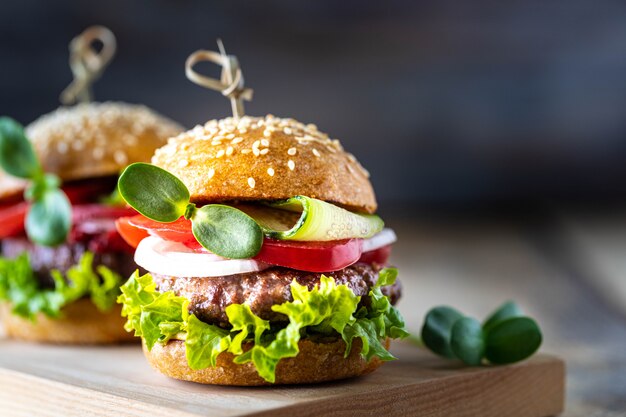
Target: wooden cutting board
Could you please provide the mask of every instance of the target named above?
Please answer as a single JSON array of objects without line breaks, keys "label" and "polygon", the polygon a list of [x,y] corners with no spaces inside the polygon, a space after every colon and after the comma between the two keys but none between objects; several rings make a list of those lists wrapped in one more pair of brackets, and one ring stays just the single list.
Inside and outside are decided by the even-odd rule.
[{"label": "wooden cutting board", "polygon": [[0,416],[70,416],[99,415],[166,417],[177,416],[315,416],[326,415],[349,416],[481,416],[542,417],[556,415],[564,409],[564,362],[549,355],[538,355],[526,362],[508,366],[469,368],[441,359],[406,343],[397,343],[392,351],[400,360],[387,363],[372,375],[345,381],[318,385],[253,388],[206,386],[168,379],[152,370],[145,360],[139,346],[105,347],[72,347],[33,345],[0,339]]}]

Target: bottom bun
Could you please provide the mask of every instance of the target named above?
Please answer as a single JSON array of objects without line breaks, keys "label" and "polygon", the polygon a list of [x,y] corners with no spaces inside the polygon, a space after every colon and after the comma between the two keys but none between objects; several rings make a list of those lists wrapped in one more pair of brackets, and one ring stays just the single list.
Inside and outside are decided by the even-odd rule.
[{"label": "bottom bun", "polygon": [[135,341],[135,337],[131,333],[127,333],[123,327],[126,319],[121,316],[121,306],[116,304],[106,313],[101,312],[89,299],[81,299],[66,306],[62,309],[60,318],[50,318],[39,312],[34,321],[26,319],[12,313],[10,304],[4,302],[0,306],[0,311],[7,336],[15,339],[33,342],[68,344],[108,344]]},{"label": "bottom bun", "polygon": [[[344,358],[346,346],[342,339],[334,339],[328,343],[303,340],[299,342],[299,353],[296,357],[281,359],[276,368],[276,384],[299,384],[316,383],[348,378],[368,374],[377,369],[383,362],[375,356],[368,362],[360,355],[361,345],[360,339],[355,340],[353,347],[348,357]],[[156,344],[150,352],[143,342],[143,350],[151,366],[165,375],[177,379],[204,384],[246,386],[275,385],[266,381],[257,374],[256,369],[252,363],[240,364],[233,363],[233,355],[225,352],[218,355],[216,366],[194,371],[188,367],[185,351],[185,345],[183,341],[173,340],[164,345]],[[383,343],[389,348],[389,338]]]}]

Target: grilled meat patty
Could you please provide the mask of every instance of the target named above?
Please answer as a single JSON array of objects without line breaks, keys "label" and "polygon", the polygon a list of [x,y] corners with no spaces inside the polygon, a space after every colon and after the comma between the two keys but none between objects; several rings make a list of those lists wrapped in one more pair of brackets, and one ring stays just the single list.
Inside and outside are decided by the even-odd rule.
[{"label": "grilled meat patty", "polygon": [[[292,300],[289,284],[295,279],[300,285],[306,285],[310,290],[319,282],[322,274],[306,272],[280,267],[274,267],[264,271],[220,277],[196,278],[172,277],[152,273],[152,275],[160,292],[171,291],[190,300],[189,311],[201,320],[209,324],[215,324],[225,328],[230,326],[224,309],[231,304],[248,304],[253,312],[263,319],[274,322],[287,321],[286,316],[271,310],[271,306]],[[368,305],[369,301],[368,293],[371,287],[376,283],[381,266],[357,263],[342,270],[323,274],[334,278],[338,285],[345,284],[357,295],[362,297],[361,304]],[[397,279],[394,285],[382,288],[382,292],[395,304],[401,295],[401,285]]]}]

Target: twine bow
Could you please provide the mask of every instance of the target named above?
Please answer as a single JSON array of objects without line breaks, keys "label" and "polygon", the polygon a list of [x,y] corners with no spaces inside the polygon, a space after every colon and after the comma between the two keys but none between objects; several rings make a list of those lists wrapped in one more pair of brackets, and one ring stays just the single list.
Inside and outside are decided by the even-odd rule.
[{"label": "twine bow", "polygon": [[[249,88],[245,88],[243,75],[236,57],[232,55],[227,55],[222,43],[218,38],[219,53],[213,51],[203,50],[199,50],[191,54],[188,58],[185,65],[185,74],[188,79],[198,85],[220,92],[231,100],[231,105],[234,118],[238,119],[244,115],[244,109],[243,100],[249,101],[252,100],[253,90]],[[201,75],[193,70],[193,66],[198,63],[205,61],[212,62],[222,66],[221,79],[219,80]]]},{"label": "twine bow", "polygon": [[[92,83],[99,78],[115,53],[116,47],[116,39],[112,32],[108,29],[102,26],[93,26],[88,28],[82,33],[74,38],[69,45],[70,53],[70,57],[69,62],[74,78],[72,82],[61,94],[60,99],[63,104],[68,105],[78,102],[90,102],[92,97],[91,88]],[[93,44],[97,41],[102,43],[102,49],[99,53],[93,48]]]}]

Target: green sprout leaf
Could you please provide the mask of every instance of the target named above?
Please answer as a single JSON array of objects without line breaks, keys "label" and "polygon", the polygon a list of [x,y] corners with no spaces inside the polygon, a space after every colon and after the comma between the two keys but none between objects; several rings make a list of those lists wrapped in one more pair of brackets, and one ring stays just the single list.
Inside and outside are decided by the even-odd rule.
[{"label": "green sprout leaf", "polygon": [[450,346],[453,354],[468,365],[480,365],[484,352],[483,330],[479,321],[470,317],[463,317],[456,321],[451,330]]},{"label": "green sprout leaf", "polygon": [[135,163],[128,166],[121,175],[118,182],[118,188],[122,197],[135,209],[144,216],[153,220],[164,223],[174,222],[185,214],[189,204],[190,194],[184,183],[175,176],[167,171],[151,164],[143,163]]},{"label": "green sprout leaf", "polygon": [[433,352],[445,357],[459,359],[469,365],[480,365],[484,359],[494,364],[502,364],[518,362],[529,357],[537,351],[542,341],[542,334],[537,324],[533,319],[523,316],[520,307],[511,300],[502,305],[484,321],[482,327],[478,320],[470,317],[463,317],[461,313],[454,309],[444,306],[434,308],[428,312],[422,330],[422,340],[425,346]]},{"label": "green sprout leaf", "polygon": [[201,245],[215,254],[232,259],[244,259],[253,257],[259,252],[263,243],[263,232],[259,225],[249,216],[237,209],[226,205],[212,204],[195,210],[191,216],[193,234]]},{"label": "green sprout leaf", "polygon": [[7,117],[0,117],[0,166],[9,174],[16,177],[27,179],[33,179],[41,175],[42,170],[31,144],[25,136],[23,127],[18,123],[12,119]]},{"label": "green sprout leaf", "polygon": [[65,194],[58,188],[46,189],[39,198],[35,200],[28,212],[25,223],[25,229],[30,240],[38,244],[46,246],[54,246],[64,242],[71,227],[71,205]]},{"label": "green sprout leaf", "polygon": [[440,306],[429,311],[425,319],[421,334],[423,343],[433,352],[442,356],[450,358],[455,357],[450,345],[451,331],[456,321],[464,317],[461,313],[450,307],[444,306]]},{"label": "green sprout leaf", "polygon": [[501,321],[514,317],[519,317],[523,316],[522,311],[518,305],[512,301],[508,301],[503,304],[486,319],[483,324],[483,329],[486,333],[494,326]]},{"label": "green sprout leaf", "polygon": [[492,327],[486,335],[485,344],[485,356],[488,361],[495,364],[503,364],[516,362],[528,358],[537,351],[542,341],[542,334],[537,324],[533,319],[526,317],[513,317],[508,319],[500,321]]}]

